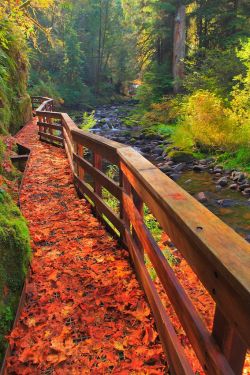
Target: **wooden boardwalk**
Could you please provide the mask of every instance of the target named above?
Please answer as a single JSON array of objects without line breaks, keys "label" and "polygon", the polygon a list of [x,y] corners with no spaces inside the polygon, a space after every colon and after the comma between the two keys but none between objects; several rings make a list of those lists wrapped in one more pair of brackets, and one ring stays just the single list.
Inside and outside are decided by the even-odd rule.
[{"label": "wooden boardwalk", "polygon": [[[239,375],[249,373],[250,326],[249,322],[250,310],[250,247],[247,242],[132,148],[96,135],[80,130],[67,114],[53,111],[53,99],[35,96],[32,100],[39,122],[31,122],[18,136],[18,141],[32,150],[21,196],[22,210],[29,223],[33,244],[34,255],[31,271],[31,277],[26,288],[26,304],[16,327],[10,336],[11,354],[7,361],[7,374],[156,374],[169,372],[173,375]],[[209,325],[197,302],[186,283],[169,263],[145,222],[144,207],[149,209],[158,224],[172,242],[187,266],[208,298]],[[118,171],[119,182],[107,175],[107,163]],[[118,237],[125,249],[120,248],[115,239],[110,237],[101,221]],[[116,208],[108,205],[105,196],[107,191],[117,200]],[[157,278],[155,283],[151,278],[144,260],[149,260]],[[78,198],[75,189],[90,203],[98,219],[93,216],[86,201]]]},{"label": "wooden boardwalk", "polygon": [[38,141],[37,128],[35,119],[19,133],[17,141],[32,149],[31,155],[21,195],[21,203],[22,211],[28,222],[32,239],[33,256],[30,279],[26,289],[26,302],[17,325],[9,339],[12,351],[7,363],[7,374],[33,375],[47,374],[162,374],[167,372],[166,362],[150,310],[145,300],[144,294],[137,281],[129,260],[128,252],[118,246],[116,240],[112,239],[101,224],[91,213],[89,204],[77,197],[74,187],[68,161],[64,150]]}]

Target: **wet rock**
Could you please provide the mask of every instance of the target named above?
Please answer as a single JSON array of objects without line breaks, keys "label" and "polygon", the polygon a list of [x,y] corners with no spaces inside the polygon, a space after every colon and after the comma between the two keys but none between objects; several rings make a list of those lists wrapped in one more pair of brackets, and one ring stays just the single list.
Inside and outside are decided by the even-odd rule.
[{"label": "wet rock", "polygon": [[222,174],[223,173],[223,169],[219,168],[214,168],[213,173],[216,174]]},{"label": "wet rock", "polygon": [[224,187],[228,185],[228,181],[227,177],[223,177],[221,178],[217,181],[217,184],[222,187]]},{"label": "wet rock", "polygon": [[245,177],[244,173],[235,171],[232,173],[232,179],[233,181],[237,181],[239,182],[244,180],[245,178]]},{"label": "wet rock", "polygon": [[169,153],[169,157],[173,160],[172,161],[176,163],[185,162],[192,162],[194,159],[193,155],[190,153],[182,151],[174,150],[176,151],[172,151]]},{"label": "wet rock", "polygon": [[246,241],[250,243],[250,234],[248,234],[245,239]]},{"label": "wet rock", "polygon": [[155,158],[155,161],[160,161],[164,159],[162,156],[159,156]]},{"label": "wet rock", "polygon": [[180,174],[175,173],[171,173],[169,176],[172,180],[177,181],[180,176]]},{"label": "wet rock", "polygon": [[192,169],[193,169],[193,171],[197,172],[201,172],[205,170],[205,167],[202,165],[194,165]]},{"label": "wet rock", "polygon": [[216,185],[215,189],[216,187],[216,191],[221,191],[222,190],[222,186],[220,185]]},{"label": "wet rock", "polygon": [[234,201],[231,199],[220,199],[222,200],[218,200],[217,202],[220,206],[225,207],[232,207],[234,205]]},{"label": "wet rock", "polygon": [[245,189],[244,190],[243,192],[245,196],[250,196],[250,188],[249,187]]},{"label": "wet rock", "polygon": [[173,172],[173,169],[167,164],[168,165],[164,165],[160,167],[160,170],[165,173],[168,172]]},{"label": "wet rock", "polygon": [[187,163],[180,163],[176,165],[173,167],[174,172],[179,172],[183,170],[185,168],[186,164]]},{"label": "wet rock", "polygon": [[147,153],[151,151],[151,147],[149,146],[145,146],[141,148],[141,151],[145,153]]},{"label": "wet rock", "polygon": [[157,147],[154,149],[154,153],[159,154],[157,155],[161,155],[163,150],[162,149],[161,147]]},{"label": "wet rock", "polygon": [[248,188],[250,188],[250,184],[245,182],[244,183],[240,184],[242,183],[239,184],[239,189],[242,191]]},{"label": "wet rock", "polygon": [[203,192],[198,192],[200,193],[196,194],[196,196],[195,196],[198,201],[202,203],[204,203],[208,201],[208,199],[205,193]]},{"label": "wet rock", "polygon": [[232,184],[228,187],[232,190],[237,190],[238,186],[235,182],[234,184]]}]

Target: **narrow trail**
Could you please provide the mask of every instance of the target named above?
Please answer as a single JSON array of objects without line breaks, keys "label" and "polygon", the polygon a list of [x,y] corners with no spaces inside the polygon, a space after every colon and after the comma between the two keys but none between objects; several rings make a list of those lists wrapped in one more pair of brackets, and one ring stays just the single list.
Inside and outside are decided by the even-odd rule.
[{"label": "narrow trail", "polygon": [[120,248],[91,213],[90,207],[85,200],[80,200],[76,195],[65,151],[38,141],[36,122],[35,119],[18,134],[17,141],[31,148],[31,156],[21,195],[21,203],[22,211],[28,222],[32,241],[33,256],[31,270],[31,275],[26,291],[26,302],[18,324],[9,337],[12,351],[7,363],[7,373],[24,375],[51,374],[162,374],[167,372],[166,360],[154,324],[148,305],[130,264],[128,252]]}]

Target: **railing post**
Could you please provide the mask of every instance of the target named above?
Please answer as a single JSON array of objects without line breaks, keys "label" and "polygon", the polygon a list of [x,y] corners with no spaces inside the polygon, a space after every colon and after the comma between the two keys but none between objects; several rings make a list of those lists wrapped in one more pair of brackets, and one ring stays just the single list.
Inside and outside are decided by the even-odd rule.
[{"label": "railing post", "polygon": [[222,352],[225,356],[232,369],[236,375],[241,375],[243,370],[247,348],[247,347],[239,335],[235,327],[227,321],[220,309],[219,309],[217,305],[215,312],[213,330],[213,335],[216,341]]},{"label": "railing post", "polygon": [[[132,192],[133,200],[135,206],[139,213],[142,217],[143,220],[144,215],[143,206],[143,202],[142,200],[135,190],[133,188]],[[136,233],[136,232],[133,227],[132,234],[132,236],[139,250],[144,254],[144,250],[142,245]]]},{"label": "railing post", "polygon": [[[101,155],[94,152],[93,155],[93,166],[97,169],[101,171],[102,169],[102,159]],[[100,197],[102,197],[102,187],[100,183],[96,181],[94,181],[94,192]]]},{"label": "railing post", "polygon": [[[123,193],[128,195],[131,196],[132,192],[132,188],[126,176],[121,170],[121,167],[120,169],[119,168],[120,172],[119,178],[120,182],[120,187],[123,189]],[[130,232],[130,221],[127,213],[125,209],[125,206],[123,202],[123,195],[122,193],[122,198],[120,204],[120,218],[122,219],[127,230]],[[125,243],[126,243],[126,238],[121,235],[121,241]]]},{"label": "railing post", "polygon": [[[77,166],[77,173],[79,177],[83,182],[84,179],[84,170],[83,168],[79,166],[79,163]],[[77,155],[81,157],[83,157],[83,146],[79,144],[77,144]]]}]

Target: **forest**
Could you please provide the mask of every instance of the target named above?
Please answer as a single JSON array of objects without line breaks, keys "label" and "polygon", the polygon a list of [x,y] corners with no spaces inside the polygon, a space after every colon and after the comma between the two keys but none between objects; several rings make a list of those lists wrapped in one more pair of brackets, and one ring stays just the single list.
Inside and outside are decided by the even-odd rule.
[{"label": "forest", "polygon": [[[219,154],[219,162],[225,162],[231,167],[239,166],[245,169],[249,167],[249,43],[249,2],[244,0],[238,1],[185,1],[114,1],[110,0],[86,1],[79,0],[73,3],[69,1],[44,1],[37,4],[33,1],[17,5],[13,2],[11,16],[6,18],[5,13],[11,5],[1,5],[3,27],[1,33],[2,58],[5,64],[13,62],[5,59],[7,43],[22,43],[20,55],[23,61],[22,76],[29,65],[28,89],[30,95],[44,95],[58,99],[59,105],[80,110],[89,110],[101,104],[120,99],[128,92],[129,83],[137,80],[141,83],[135,95],[139,103],[132,120],[137,121],[154,132],[171,133],[175,146],[192,153],[205,152]],[[2,76],[8,74],[9,66],[3,66]],[[3,85],[2,101],[8,96]],[[14,22],[11,35],[5,35]],[[9,120],[2,118],[2,126]],[[26,85],[24,76],[21,85]]]},{"label": "forest", "polygon": [[[87,205],[80,203],[80,210],[74,206],[67,164],[58,150],[54,151],[51,161],[59,175],[58,179],[68,190],[61,195],[67,203],[56,202],[73,215],[75,222],[75,234],[87,261],[85,287],[89,289],[90,281],[98,266],[104,280],[107,274],[112,279],[115,273],[123,278],[131,293],[122,292],[128,307],[132,309],[119,327],[115,316],[108,320],[107,337],[111,337],[109,330],[118,330],[115,342],[111,340],[104,351],[96,355],[98,345],[90,339],[91,333],[81,333],[81,339],[69,343],[73,323],[84,310],[94,335],[105,335],[91,316],[97,314],[100,320],[115,309],[123,312],[118,284],[106,285],[108,297],[104,302],[96,294],[98,309],[87,311],[88,301],[81,304],[77,298],[73,318],[69,317],[69,307],[56,301],[64,292],[70,302],[73,298],[69,288],[62,293],[65,275],[63,266],[70,263],[74,270],[81,267],[82,256],[74,242],[72,257],[67,254],[69,248],[57,233],[55,242],[62,250],[62,260],[58,258],[51,238],[63,221],[62,232],[66,238],[67,226],[71,227],[71,219],[59,219],[50,233],[47,224],[51,216],[40,205],[47,193],[52,197],[48,204],[54,215],[58,214],[54,199],[61,198],[57,183],[50,183],[53,179],[48,150],[37,144],[34,149],[45,154],[47,180],[44,193],[43,179],[28,178],[28,190],[23,195],[23,209],[20,200],[23,174],[12,164],[12,157],[18,153],[15,138],[33,147],[32,110],[32,97],[54,98],[55,111],[69,114],[80,128],[132,147],[229,225],[245,239],[250,242],[250,41],[250,0],[1,0],[0,5],[0,365],[8,344],[22,339],[28,328],[36,335],[46,333],[46,339],[37,338],[32,351],[31,336],[25,336],[19,362],[12,356],[8,365],[15,374],[53,374],[53,366],[59,366],[58,374],[78,366],[69,362],[69,355],[93,373],[117,373],[115,364],[127,361],[124,374],[137,372],[139,366],[144,366],[145,374],[168,373],[165,358],[148,307],[129,267],[129,262],[124,254],[89,214]],[[187,261],[183,258],[145,203],[141,211],[145,224],[169,264],[200,306],[198,310],[208,329],[212,329],[214,305],[201,282],[194,293],[195,279]],[[62,309],[70,324],[58,323],[57,341],[53,342],[50,330],[44,321],[44,311],[30,307],[39,317],[39,321],[29,314],[23,319],[24,331],[19,328],[10,335],[21,292],[33,254],[34,258],[32,273],[44,267],[46,276],[42,275],[35,288],[40,298],[46,289],[50,298],[43,307],[52,300],[56,313]],[[159,289],[180,340],[196,374],[205,374],[198,361],[168,300]],[[108,205],[118,215],[121,206],[116,198],[103,188],[100,194]],[[144,256],[151,278],[158,288],[159,280],[149,258]],[[118,167],[110,164],[106,172],[108,179],[118,181]],[[82,347],[85,340],[95,355],[81,356],[76,345]],[[75,288],[79,299],[83,277],[77,273]],[[91,245],[91,229],[100,235],[99,243]],[[42,171],[43,164],[39,158],[28,167]],[[81,236],[82,212],[86,231],[86,241]],[[248,354],[244,374],[250,372],[250,358]],[[47,266],[54,261],[62,275]],[[28,287],[28,293],[34,294],[33,278]],[[123,335],[129,325],[131,337],[125,339]],[[18,131],[28,123],[26,136]],[[34,367],[39,363],[46,363],[41,371]],[[48,339],[52,344],[52,352],[47,352]],[[59,129],[58,120],[49,126]],[[101,276],[95,280],[96,289],[101,281]],[[137,358],[133,358],[133,344],[136,348]],[[108,259],[109,267],[103,263],[104,255]],[[96,254],[89,255],[89,249],[96,249]],[[101,309],[106,309],[103,317],[98,315]],[[173,199],[182,200],[177,193]],[[112,272],[114,258],[117,263]],[[114,299],[114,307],[108,298]],[[115,258],[110,249],[115,249]]]}]

